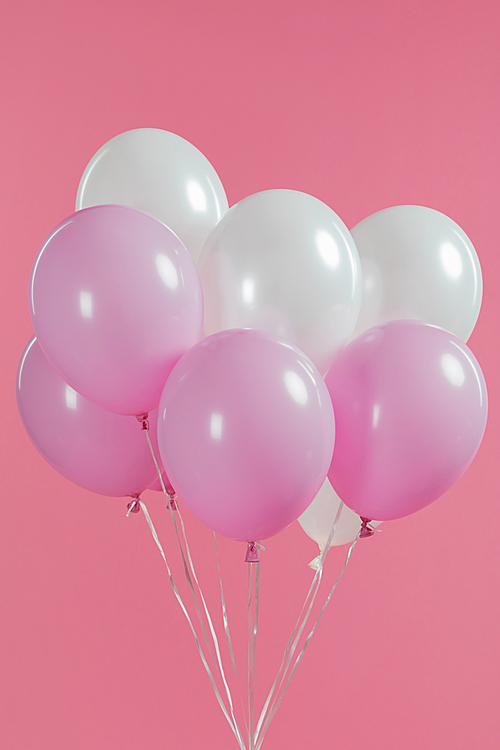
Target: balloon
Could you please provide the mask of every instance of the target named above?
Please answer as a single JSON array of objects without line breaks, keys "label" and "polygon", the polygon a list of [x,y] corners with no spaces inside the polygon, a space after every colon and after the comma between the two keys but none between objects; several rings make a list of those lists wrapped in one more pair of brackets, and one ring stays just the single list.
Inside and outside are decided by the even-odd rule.
[{"label": "balloon", "polygon": [[297,348],[264,332],[252,330],[229,330],[210,336],[192,348],[176,365],[165,386],[159,405],[158,438],[163,465],[179,497],[198,518],[215,531],[231,539],[253,542],[275,535],[296,519],[312,500],[323,482],[331,460],[334,442],[334,416],[328,392],[317,369]]},{"label": "balloon", "polygon": [[[342,509],[335,528],[330,547],[339,546],[352,543],[356,538],[361,528],[361,519],[355,512],[345,505],[333,489],[327,478],[320,490],[310,505],[298,519],[300,525],[307,535],[317,543],[321,552],[325,548],[338,512],[339,506],[343,504]],[[370,526],[375,529],[382,522],[376,521],[371,521]]]},{"label": "balloon", "polygon": [[358,253],[350,234],[342,221],[327,205],[307,194],[290,190],[270,190],[249,196],[231,208],[207,238],[198,264],[204,292],[205,306],[204,333],[209,334],[228,328],[251,328],[264,330],[291,342],[310,357],[323,374],[327,371],[335,355],[351,337],[361,305],[362,285]]},{"label": "balloon", "polygon": [[400,518],[421,509],[436,499],[452,486],[467,469],[480,445],[487,419],[487,392],[483,374],[474,356],[464,343],[445,330],[416,321],[396,321],[367,331],[348,345],[339,355],[326,377],[326,383],[332,399],[336,418],[336,441],[334,454],[328,476],[335,490],[347,505],[361,516],[381,520]]},{"label": "balloon", "polygon": [[[168,495],[174,495],[176,494],[165,472],[163,470],[162,474],[162,478],[163,484]],[[163,489],[162,484],[158,476],[155,481],[149,488],[149,490],[162,492],[163,494]],[[157,458],[158,462],[158,454],[155,454]]]},{"label": "balloon", "polygon": [[71,215],[54,230],[42,247],[33,267],[30,289],[31,316],[37,337],[46,356],[75,390],[104,408],[120,414],[139,415],[156,407],[165,381],[176,362],[201,336],[203,309],[201,286],[194,262],[178,238],[159,221],[141,211],[121,206],[98,206]]},{"label": "balloon", "polygon": [[120,204],[143,210],[158,218],[175,232],[196,260],[206,237],[228,208],[227,199],[221,181],[210,163],[198,149],[179,136],[160,129],[143,128],[125,132],[113,138],[100,148],[87,165],[79,185],[76,202],[76,210],[100,204]]},{"label": "balloon", "polygon": [[[66,383],[45,357],[37,341],[34,337],[26,348],[20,361],[17,377],[17,399],[19,411],[25,428],[31,440],[44,459],[57,471],[72,482],[88,490],[102,495],[117,496],[136,495],[146,489],[154,479],[156,471],[145,436],[140,425],[135,417],[117,415],[102,409],[80,395]],[[156,437],[151,430],[153,449],[158,452]],[[151,419],[157,419],[156,411],[151,413]]]},{"label": "balloon", "polygon": [[460,227],[444,214],[426,207],[409,205],[389,208],[369,216],[354,227],[352,233],[360,255],[363,272],[364,289],[361,309],[354,336],[372,327],[397,319],[418,319],[445,328],[466,342],[476,323],[482,301],[482,276],[478,257],[470,240]]}]

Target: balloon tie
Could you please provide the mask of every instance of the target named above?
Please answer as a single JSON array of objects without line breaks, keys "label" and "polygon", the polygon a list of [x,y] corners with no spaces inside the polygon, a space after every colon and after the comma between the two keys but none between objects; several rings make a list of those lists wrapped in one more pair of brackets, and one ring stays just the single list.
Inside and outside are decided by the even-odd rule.
[{"label": "balloon tie", "polygon": [[317,572],[319,570],[321,563],[322,553],[320,553],[320,554],[308,563],[308,567]]},{"label": "balloon tie", "polygon": [[141,429],[144,431],[149,431],[150,426],[149,423],[148,417],[148,413],[144,413],[144,414],[136,416],[136,418],[141,424]]},{"label": "balloon tie", "polygon": [[132,497],[132,501],[127,504],[128,511],[126,515],[127,518],[131,513],[137,513],[141,510],[140,501],[140,494],[129,495]]},{"label": "balloon tie", "polygon": [[175,511],[178,511],[178,506],[176,501],[178,496],[176,492],[169,492],[167,489],[168,499],[168,509]]},{"label": "balloon tie", "polygon": [[374,535],[375,531],[369,524],[371,523],[371,519],[366,518],[361,516],[361,528],[359,538],[366,538]]},{"label": "balloon tie", "polygon": [[260,550],[266,550],[259,542],[247,542],[247,549],[245,558],[245,562],[250,563],[256,563],[260,562]]}]

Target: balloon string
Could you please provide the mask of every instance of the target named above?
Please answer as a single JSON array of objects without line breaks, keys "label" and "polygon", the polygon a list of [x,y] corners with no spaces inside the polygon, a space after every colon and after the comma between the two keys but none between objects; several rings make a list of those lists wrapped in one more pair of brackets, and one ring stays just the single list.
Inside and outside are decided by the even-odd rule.
[{"label": "balloon string", "polygon": [[217,657],[217,661],[220,673],[225,689],[229,705],[232,718],[238,734],[240,745],[244,747],[243,738],[237,721],[235,717],[232,695],[228,685],[223,665],[217,636],[210,613],[206,604],[194,567],[186,534],[180,507],[178,505],[177,510],[177,514],[181,522],[182,532],[191,569],[201,599],[212,637]]},{"label": "balloon string", "polygon": [[149,431],[145,430],[148,444],[160,481],[164,494],[167,500],[167,504],[174,526],[179,548],[183,562],[185,576],[189,586],[194,604],[201,626],[205,642],[215,665],[215,660],[212,649],[206,630],[202,615],[200,611],[192,580],[194,580],[200,597],[211,634],[216,655],[219,672],[223,682],[235,731],[240,747],[244,750],[242,734],[235,716],[232,697],[227,681],[221,657],[218,640],[209,611],[196,574],[190,551],[180,507],[177,505],[176,512],[181,524],[183,537],[190,569],[192,574],[191,578],[187,564],[175,517],[171,503],[163,481],[162,473],[157,462],[149,435]]},{"label": "balloon string", "polygon": [[[258,622],[258,605],[259,583],[259,576],[260,562],[249,563],[248,576],[248,604],[247,608],[248,616],[248,718],[248,742],[249,750],[254,750],[254,704],[255,682],[255,662],[256,642]],[[255,580],[253,574],[253,569],[255,565]]]},{"label": "balloon string", "polygon": [[252,652],[252,645],[253,641],[252,634],[252,590],[253,564],[249,564],[248,569],[248,592],[247,609],[248,631],[248,742],[249,750],[253,750],[252,745],[253,721],[253,703],[251,697],[251,687],[252,681],[251,666],[252,660],[251,656]]},{"label": "balloon string", "polygon": [[241,693],[240,682],[237,669],[229,626],[229,622],[226,605],[221,571],[218,551],[218,547],[216,533],[213,532],[220,585],[222,610],[224,629],[234,672],[235,674],[245,726],[247,736],[248,734],[248,725],[243,702],[243,698]]},{"label": "balloon string", "polygon": [[220,694],[209,666],[202,649],[201,645],[190,617],[174,581],[171,570],[168,564],[166,556],[144,501],[140,500],[140,504],[154,540],[158,548],[166,566],[170,582],[176,598],[186,618],[196,643],[201,660],[210,680],[213,689],[222,711],[242,750],[246,750],[240,740],[239,733],[233,723],[228,713]]},{"label": "balloon string", "polygon": [[183,548],[180,539],[176,522],[172,510],[171,504],[163,481],[162,474],[155,456],[149,435],[149,429],[144,429],[147,441],[160,481],[164,494],[168,501],[167,504],[171,514],[183,563],[185,576],[188,584],[193,602],[202,630],[204,640],[213,663],[215,664],[215,659],[211,645],[208,637],[203,619],[196,596],[193,584],[189,572]]},{"label": "balloon string", "polygon": [[[338,509],[326,544],[321,553],[318,566],[298,618],[287,643],[281,664],[262,710],[255,733],[255,742],[257,742],[261,728],[266,718],[266,714],[268,710],[272,711],[277,697],[285,679],[286,674],[296,649],[298,643],[309,617],[317,595],[322,578],[323,572],[323,567],[327,552],[330,548],[340,516],[345,504],[341,502]],[[307,607],[306,615],[303,614]]]},{"label": "balloon string", "polygon": [[360,536],[360,531],[348,550],[344,564],[319,614],[311,630],[306,639],[303,647],[298,656],[288,677],[286,684],[269,714],[263,727],[261,736],[256,746],[256,750],[260,750],[263,741],[268,728],[290,684],[292,678],[295,673],[302,658],[332,596],[337,586],[341,579],[349,561],[353,550]]},{"label": "balloon string", "polygon": [[[255,624],[253,638],[254,636],[253,653],[253,670],[255,675],[256,642],[257,640],[258,623],[259,615],[259,605],[260,583],[260,562],[256,564],[255,589]],[[253,734],[253,747],[255,742]]]}]

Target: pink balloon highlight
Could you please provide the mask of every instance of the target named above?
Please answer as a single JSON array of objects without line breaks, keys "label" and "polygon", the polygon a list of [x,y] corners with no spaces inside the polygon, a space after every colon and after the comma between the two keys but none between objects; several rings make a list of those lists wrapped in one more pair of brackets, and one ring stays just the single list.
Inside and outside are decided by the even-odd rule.
[{"label": "pink balloon highlight", "polygon": [[295,347],[269,334],[254,330],[230,330],[214,334],[196,345],[178,362],[165,386],[159,405],[158,438],[163,465],[180,498],[197,517],[212,529],[231,539],[252,542],[275,535],[295,520],[310,503],[323,483],[332,457],[335,432],[334,417],[330,397],[319,372],[309,359]]},{"label": "pink balloon highlight", "polygon": [[139,415],[156,407],[167,377],[178,360],[201,336],[203,312],[201,284],[193,259],[175,234],[158,220],[141,211],[123,206],[97,206],[72,214],[54,230],[41,248],[33,268],[30,287],[30,311],[36,335],[46,356],[75,390],[104,408],[120,414]]},{"label": "pink balloon highlight", "polygon": [[[25,428],[34,445],[46,461],[57,471],[72,482],[95,493],[111,496],[132,496],[138,494],[150,486],[157,474],[144,433],[135,417],[118,415],[102,409],[76,392],[70,385],[66,383],[45,357],[37,341],[34,337],[27,347],[21,359],[17,376],[17,399],[19,411]],[[154,431],[150,435],[154,450],[159,451]],[[151,420],[156,424],[157,414],[156,410],[151,413]]]},{"label": "pink balloon highlight", "polygon": [[346,504],[364,518],[383,520],[395,519],[414,513],[437,499],[459,479],[474,458],[483,437],[487,419],[488,403],[485,380],[477,360],[462,341],[445,330],[416,321],[396,321],[367,331],[350,343],[337,358],[326,377],[336,416],[336,441],[334,455],[328,475],[333,487]]}]

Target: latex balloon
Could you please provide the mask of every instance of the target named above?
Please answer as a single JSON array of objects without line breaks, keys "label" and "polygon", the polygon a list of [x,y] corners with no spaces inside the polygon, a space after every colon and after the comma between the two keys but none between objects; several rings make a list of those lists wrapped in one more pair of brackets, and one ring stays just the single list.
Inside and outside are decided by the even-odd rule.
[{"label": "latex balloon", "polygon": [[101,147],[89,162],[80,181],[76,202],[76,210],[100,204],[120,204],[143,210],[155,216],[175,232],[196,260],[206,237],[228,208],[227,199],[221,181],[211,164],[199,150],[180,136],[160,129],[143,128],[125,132],[113,138]]},{"label": "latex balloon", "polygon": [[297,348],[264,332],[252,330],[229,330],[210,336],[192,348],[177,364],[167,382],[159,406],[158,438],[163,465],[179,497],[198,518],[215,531],[231,539],[253,542],[272,536],[294,521],[305,509],[322,485],[331,460],[334,442],[334,416],[327,389],[317,369]]},{"label": "latex balloon", "polygon": [[33,268],[30,287],[30,310],[35,332],[45,354],[73,388],[102,407],[120,414],[139,415],[156,407],[164,384],[175,363],[201,337],[203,310],[201,286],[194,262],[178,238],[158,220],[138,210],[121,206],[98,206],[71,215],[54,230],[41,248]]},{"label": "latex balloon", "polygon": [[326,372],[336,354],[351,337],[361,305],[362,286],[359,257],[351,236],[341,219],[326,205],[312,196],[292,190],[270,190],[249,196],[231,208],[207,238],[198,264],[204,292],[205,308],[204,332],[208,334],[231,328],[251,328],[264,330],[291,342],[309,356],[322,373]]},{"label": "latex balloon", "polygon": [[[170,481],[167,476],[163,470],[162,475],[162,479],[165,489],[169,495],[176,495],[175,491],[171,485]],[[149,488],[149,490],[161,492],[163,493],[163,489],[162,484],[158,476],[155,481]],[[159,460],[158,454],[156,459]],[[156,426],[156,423],[153,424]]]},{"label": "latex balloon", "polygon": [[477,254],[468,237],[455,222],[440,212],[425,207],[412,205],[388,208],[369,216],[354,227],[352,233],[360,255],[364,282],[363,301],[354,336],[372,327],[395,319],[419,319],[450,331],[464,341],[468,339],[476,323],[482,301],[482,274]]},{"label": "latex balloon", "polygon": [[[17,399],[19,411],[25,428],[34,445],[46,461],[57,471],[72,482],[95,493],[112,496],[125,496],[138,494],[148,488],[156,475],[156,471],[144,433],[135,417],[117,415],[103,409],[81,396],[66,383],[45,357],[37,341],[34,337],[28,345],[20,361],[17,377]],[[156,437],[151,430],[153,449],[158,452]],[[156,410],[151,413],[151,420],[157,420]]]},{"label": "latex balloon", "polygon": [[[320,490],[310,505],[298,519],[300,525],[307,535],[317,543],[322,552],[326,546],[341,503],[343,506],[335,528],[330,547],[339,546],[352,543],[356,538],[361,528],[361,519],[357,514],[344,504],[332,487],[330,481],[326,479]],[[375,529],[382,522],[376,521],[371,521],[370,526]]]},{"label": "latex balloon", "polygon": [[361,516],[385,520],[403,517],[424,507],[439,497],[457,481],[470,464],[480,445],[486,424],[488,403],[486,386],[482,372],[473,354],[462,341],[445,330],[416,321],[398,321],[374,328],[362,334],[341,352],[325,378],[335,411],[337,429],[335,451],[328,475],[333,487],[346,504]]}]

